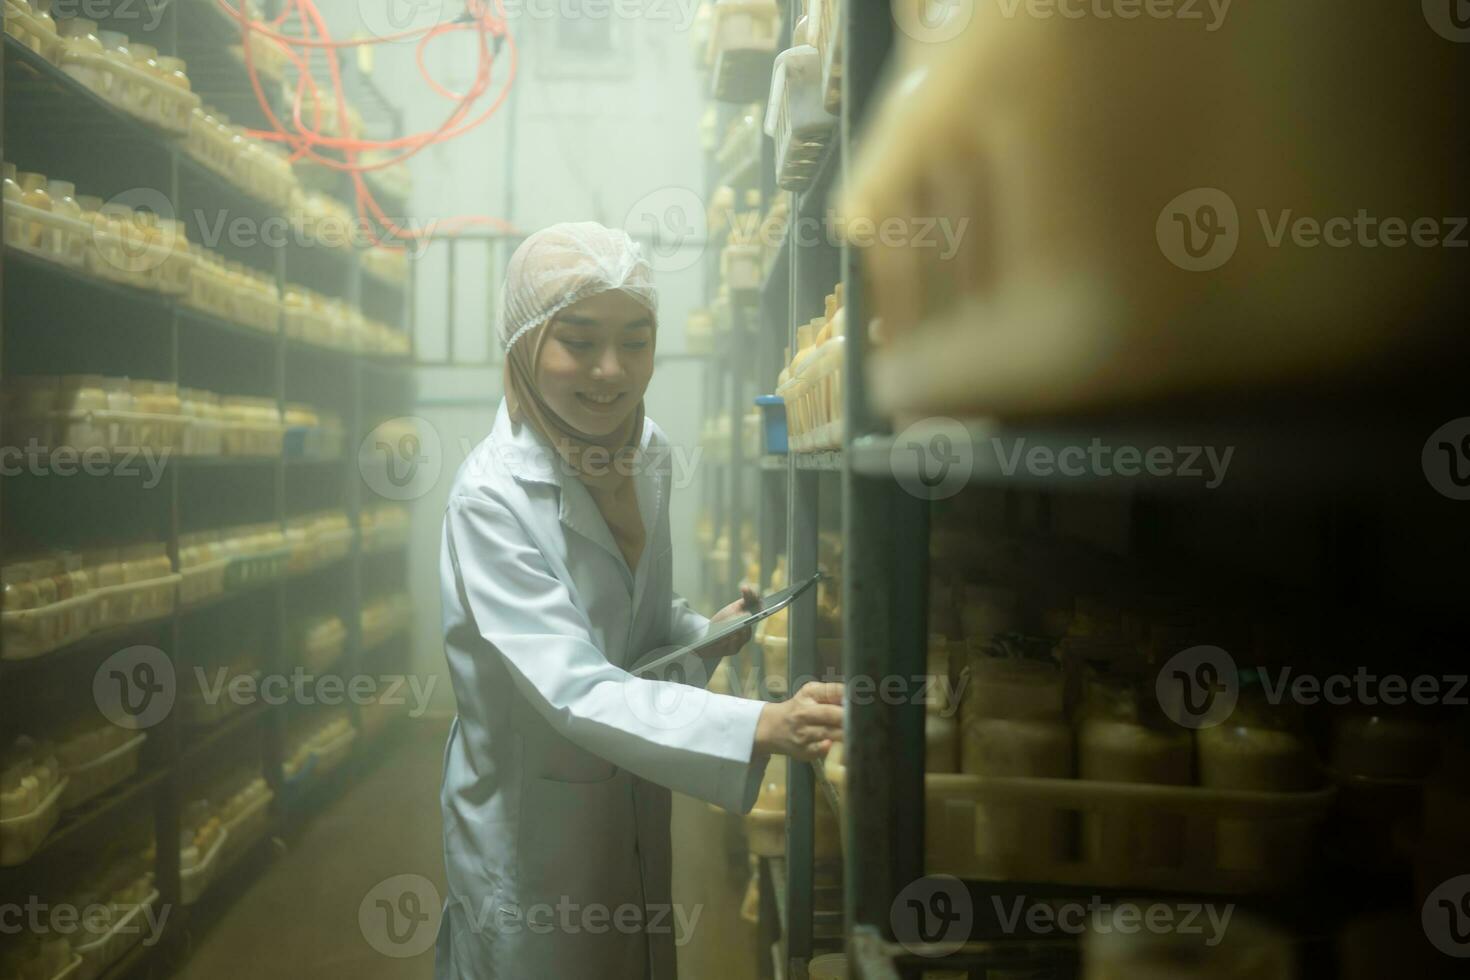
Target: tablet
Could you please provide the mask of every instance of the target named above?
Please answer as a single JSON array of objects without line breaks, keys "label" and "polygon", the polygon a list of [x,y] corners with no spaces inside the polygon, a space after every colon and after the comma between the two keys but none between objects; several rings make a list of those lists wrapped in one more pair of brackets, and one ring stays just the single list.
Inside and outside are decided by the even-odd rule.
[{"label": "tablet", "polygon": [[692,654],[697,654],[729,636],[747,628],[751,628],[760,621],[787,607],[821,578],[819,571],[805,580],[761,598],[758,610],[731,620],[712,625],[709,631],[696,643],[682,647],[674,648],[668,652],[655,651],[652,659],[645,663],[635,664],[630,672],[640,676],[647,676]]}]

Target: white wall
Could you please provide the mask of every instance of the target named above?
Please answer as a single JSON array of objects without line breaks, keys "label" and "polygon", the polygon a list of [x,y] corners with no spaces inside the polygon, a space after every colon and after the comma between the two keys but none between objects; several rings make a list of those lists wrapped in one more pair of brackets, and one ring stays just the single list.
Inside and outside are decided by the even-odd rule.
[{"label": "white wall", "polygon": [[[705,82],[692,63],[689,28],[695,0],[647,0],[641,18],[613,18],[612,58],[569,57],[558,45],[556,31],[572,25],[529,13],[577,9],[569,0],[538,0],[512,21],[520,59],[513,94],[496,116],[464,137],[428,148],[410,161],[414,187],[409,216],[416,224],[467,214],[507,218],[523,233],[563,220],[596,220],[636,232],[652,232],[642,200],[654,193],[655,214],[663,216],[666,201],[692,201],[705,185],[704,162],[696,131]],[[499,368],[421,369],[417,414],[435,427],[445,454],[436,486],[413,503],[410,567],[416,616],[415,669],[422,673],[443,672],[438,570],[440,523],[450,480],[464,453],[487,433],[501,389]],[[466,243],[456,257],[455,344],[457,357],[484,357],[490,350],[495,296],[506,255]],[[697,362],[661,362],[647,400],[649,413],[678,445],[693,448],[698,442],[703,368]],[[401,42],[376,47],[374,77],[380,88],[403,109],[410,132],[439,125],[451,105],[423,83],[414,61],[414,44]],[[417,335],[421,357],[443,358],[449,304],[446,245],[436,243],[418,265],[416,276]],[[682,352],[685,317],[703,299],[703,263],[691,252],[666,263],[686,269],[659,272],[660,308],[659,352]],[[697,592],[697,565],[692,532],[700,491],[698,485],[676,491],[672,506],[676,588],[692,598]],[[474,46],[468,33],[455,42],[436,42],[426,60],[440,83],[459,91],[470,84],[474,67]],[[345,33],[364,31],[374,18],[345,4],[333,12],[335,30]],[[447,678],[437,686],[436,711],[453,712]],[[453,16],[463,5],[447,0],[440,9],[429,3],[427,12]],[[491,89],[498,91],[504,75],[499,65]],[[515,145],[509,162],[506,145],[513,128]]]}]

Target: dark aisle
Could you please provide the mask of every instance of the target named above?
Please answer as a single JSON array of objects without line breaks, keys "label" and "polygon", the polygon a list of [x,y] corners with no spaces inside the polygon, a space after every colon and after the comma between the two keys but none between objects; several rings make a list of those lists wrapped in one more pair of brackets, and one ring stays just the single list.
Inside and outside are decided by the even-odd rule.
[{"label": "dark aisle", "polygon": [[[440,914],[438,908],[424,908],[431,918],[396,929],[400,944],[390,939],[375,901],[391,893],[395,901],[423,884],[416,878],[393,882],[400,875],[422,876],[442,896],[444,879],[438,797],[442,754],[449,723],[425,720],[407,723],[404,736],[381,762],[312,819],[286,854],[280,855],[195,941],[194,953],[176,980],[424,980],[433,974],[432,935]],[[359,912],[372,892],[373,898],[360,925]],[[427,952],[402,956],[428,943]]]},{"label": "dark aisle", "polygon": [[[171,980],[425,980],[433,976],[433,940],[445,887],[438,798],[447,722],[424,721],[410,724],[387,758],[330,803],[306,826],[299,838],[199,932],[191,958]],[[681,980],[749,980],[756,975],[755,927],[738,916],[746,879],[742,859],[732,858],[727,817],[694,800],[678,798],[674,812],[675,901],[698,915],[698,926],[679,948]],[[397,911],[392,924],[380,901]]]}]

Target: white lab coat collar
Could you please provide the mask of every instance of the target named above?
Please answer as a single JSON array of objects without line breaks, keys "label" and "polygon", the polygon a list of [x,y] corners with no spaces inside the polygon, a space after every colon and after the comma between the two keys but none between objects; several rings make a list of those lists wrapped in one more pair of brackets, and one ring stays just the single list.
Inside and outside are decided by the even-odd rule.
[{"label": "white lab coat collar", "polygon": [[[602,516],[584,485],[577,479],[565,479],[564,462],[550,445],[544,442],[530,425],[512,425],[506,406],[503,400],[497,411],[491,439],[497,457],[516,480],[551,485],[559,488],[559,519],[562,524],[607,550],[626,572],[626,563]],[[664,503],[661,480],[655,462],[661,467],[667,461],[655,461],[649,451],[655,427],[651,420],[645,418],[634,477],[636,495],[644,528],[650,533],[637,568],[628,583],[632,588],[636,608],[642,594],[650,550]]]}]

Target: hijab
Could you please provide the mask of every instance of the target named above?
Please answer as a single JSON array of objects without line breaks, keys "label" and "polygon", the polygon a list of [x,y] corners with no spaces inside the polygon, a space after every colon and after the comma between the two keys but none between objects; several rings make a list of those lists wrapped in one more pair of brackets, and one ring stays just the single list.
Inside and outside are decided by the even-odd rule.
[{"label": "hijab", "polygon": [[633,474],[641,448],[645,416],[642,397],[622,422],[606,436],[589,435],[571,426],[545,402],[536,380],[541,354],[555,316],[575,302],[617,288],[647,307],[656,319],[656,300],[649,267],[627,234],[590,222],[553,225],[527,238],[512,256],[506,279],[502,333],[506,346],[504,388],[508,414],[514,426],[526,425],[556,452],[571,473],[585,486],[631,571],[636,571],[646,540]]}]

